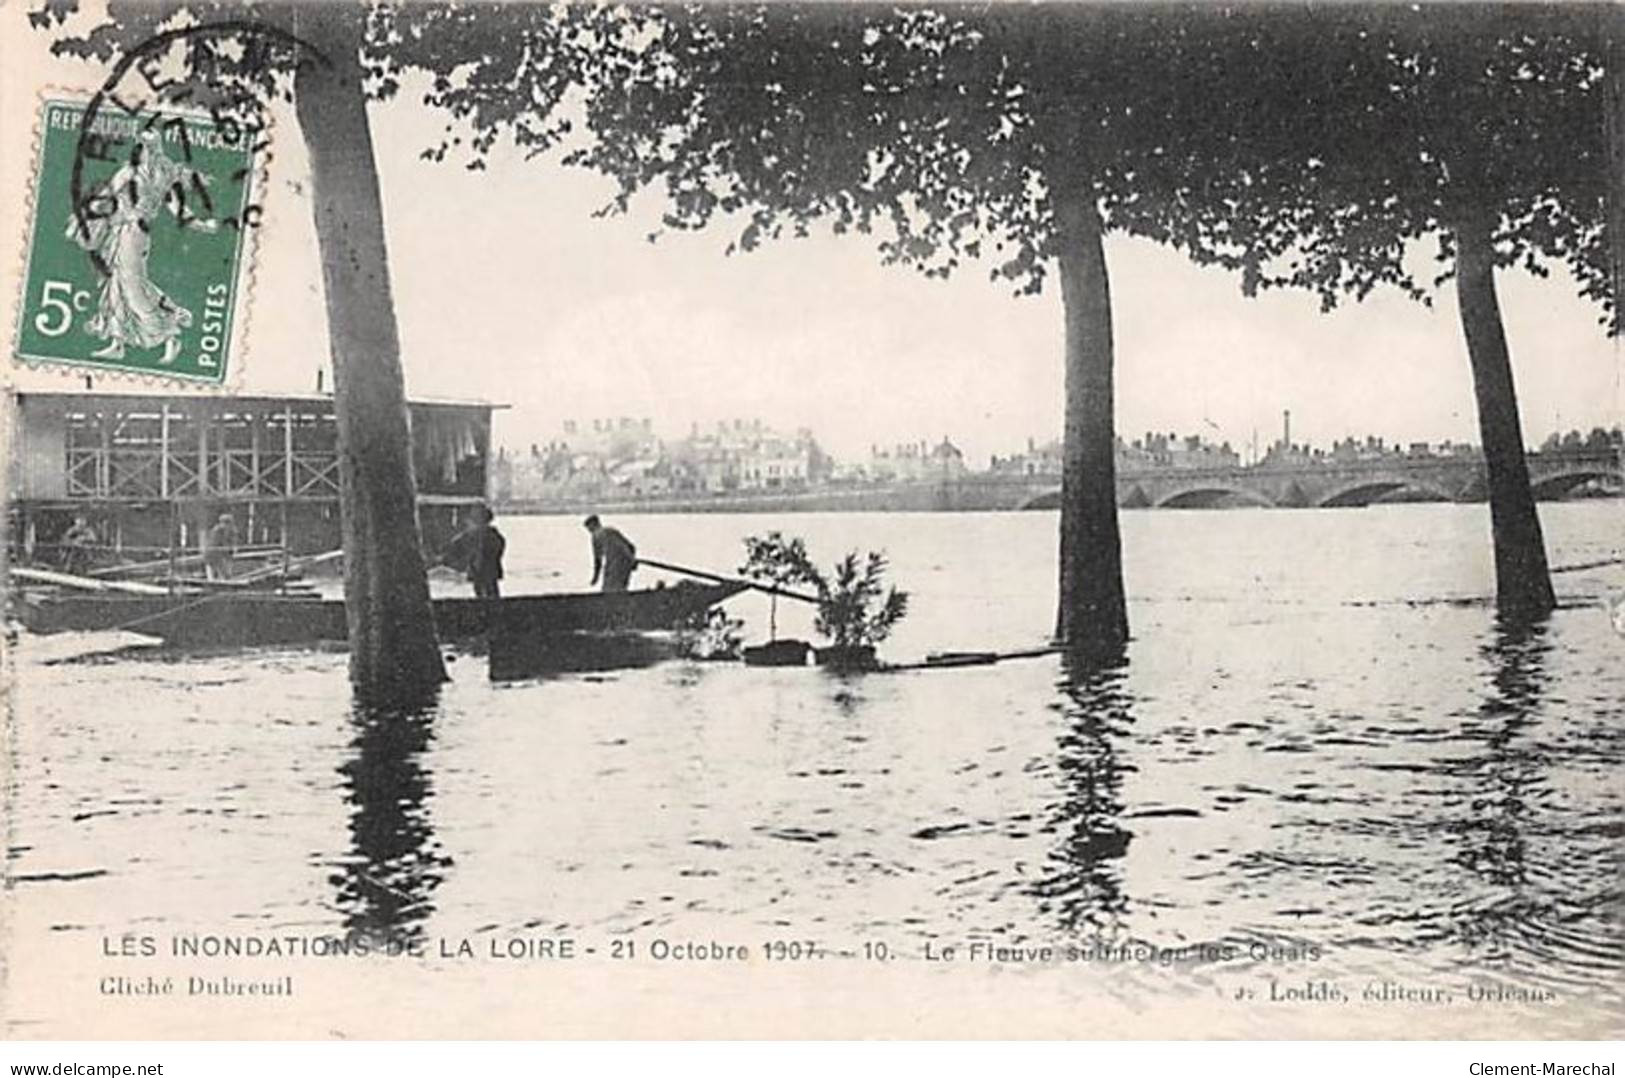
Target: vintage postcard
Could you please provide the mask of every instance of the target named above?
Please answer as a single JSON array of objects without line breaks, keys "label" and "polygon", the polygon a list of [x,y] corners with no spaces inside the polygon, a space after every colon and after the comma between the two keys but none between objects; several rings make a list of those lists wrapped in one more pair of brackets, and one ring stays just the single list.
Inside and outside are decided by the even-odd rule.
[{"label": "vintage postcard", "polygon": [[16,0],[0,8],[0,320],[5,328],[6,598],[0,1022],[14,1040],[336,1038],[1610,1038],[1625,1026],[1625,463],[1616,298],[1625,258],[1625,21],[1604,5],[590,4]]}]

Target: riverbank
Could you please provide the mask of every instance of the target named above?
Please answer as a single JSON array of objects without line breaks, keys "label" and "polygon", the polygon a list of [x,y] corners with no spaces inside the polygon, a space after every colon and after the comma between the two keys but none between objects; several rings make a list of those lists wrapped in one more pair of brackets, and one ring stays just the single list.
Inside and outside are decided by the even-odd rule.
[{"label": "riverbank", "polygon": [[941,484],[918,483],[881,486],[826,488],[792,491],[770,491],[678,497],[656,497],[596,501],[516,499],[499,502],[496,508],[508,515],[583,515],[589,512],[624,514],[818,512],[889,512],[992,511],[1024,508],[1019,499],[989,485]]},{"label": "riverbank", "polygon": [[[1057,508],[1060,489],[1045,490],[994,482],[987,483],[909,484],[681,497],[658,497],[596,501],[569,500],[512,499],[495,503],[498,511],[509,516],[564,516],[597,513],[624,515],[746,513],[1000,512]],[[1121,508],[1261,508],[1261,503],[1214,490],[1210,499],[1185,501],[1171,506],[1154,506],[1135,496],[1132,487]],[[1444,503],[1448,500],[1424,491],[1401,489],[1373,499],[1373,504]],[[1563,497],[1539,498],[1542,502],[1620,498],[1621,491],[1598,493],[1574,493]],[[1465,500],[1482,504],[1483,497]]]}]

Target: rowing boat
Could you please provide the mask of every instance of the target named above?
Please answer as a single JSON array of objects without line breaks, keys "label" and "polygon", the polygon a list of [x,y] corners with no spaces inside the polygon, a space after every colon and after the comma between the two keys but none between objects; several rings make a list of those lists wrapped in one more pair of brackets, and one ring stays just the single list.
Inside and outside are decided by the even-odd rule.
[{"label": "rowing boat", "polygon": [[[213,648],[343,642],[348,636],[344,601],[306,596],[229,593],[158,595],[119,593],[70,593],[27,590],[13,604],[13,614],[32,632],[128,630],[159,637],[172,647]],[[447,641],[490,635],[509,639],[551,634],[593,632],[647,632],[667,630],[745,590],[743,583],[700,584],[684,582],[672,586],[628,591],[526,595],[499,599],[447,598],[432,600],[439,639]]]}]

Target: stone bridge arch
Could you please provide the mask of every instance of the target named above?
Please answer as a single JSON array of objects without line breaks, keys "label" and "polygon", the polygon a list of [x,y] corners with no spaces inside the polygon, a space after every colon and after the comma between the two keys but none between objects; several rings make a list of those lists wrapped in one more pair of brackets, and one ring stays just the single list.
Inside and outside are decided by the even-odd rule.
[{"label": "stone bridge arch", "polygon": [[1617,470],[1598,465],[1594,466],[1581,466],[1532,477],[1531,488],[1536,498],[1548,498],[1561,497],[1584,483],[1598,480],[1619,479],[1621,473]]},{"label": "stone bridge arch", "polygon": [[[1125,492],[1121,492],[1118,502],[1121,509],[1164,508],[1206,508],[1213,507],[1226,499],[1238,500],[1257,507],[1274,507],[1274,503],[1263,493],[1243,487],[1212,484],[1195,485],[1178,489],[1167,493],[1149,494],[1142,484],[1134,484]],[[1019,506],[1019,510],[1054,510],[1060,508],[1062,491],[1056,488],[1033,496]]]},{"label": "stone bridge arch", "polygon": [[1019,510],[1051,510],[1060,508],[1062,492],[1060,488],[1043,492],[1029,498],[1019,506]]},{"label": "stone bridge arch", "polygon": [[1337,487],[1315,500],[1313,504],[1318,508],[1363,507],[1385,496],[1401,490],[1416,490],[1433,496],[1442,501],[1452,502],[1460,500],[1457,495],[1432,482],[1403,476],[1365,478]]},{"label": "stone bridge arch", "polygon": [[1213,508],[1229,500],[1239,500],[1254,506],[1269,508],[1274,506],[1273,502],[1261,492],[1244,487],[1215,483],[1203,483],[1180,488],[1161,495],[1151,503],[1157,508]]}]

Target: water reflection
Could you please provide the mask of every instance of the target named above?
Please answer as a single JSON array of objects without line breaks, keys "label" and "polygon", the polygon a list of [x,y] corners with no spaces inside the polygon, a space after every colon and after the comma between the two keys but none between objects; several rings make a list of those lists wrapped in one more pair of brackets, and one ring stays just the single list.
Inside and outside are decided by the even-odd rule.
[{"label": "water reflection", "polygon": [[1121,785],[1125,769],[1115,746],[1131,726],[1130,697],[1123,688],[1127,661],[1122,654],[1063,653],[1058,708],[1068,721],[1059,739],[1055,763],[1061,777],[1061,801],[1052,808],[1052,819],[1046,830],[1059,836],[1059,845],[1051,856],[1048,874],[1032,888],[1041,912],[1054,917],[1062,930],[1072,933],[1086,927],[1096,930],[1117,926],[1128,905],[1122,883],[1122,860],[1133,836],[1119,824],[1122,814]]},{"label": "water reflection", "polygon": [[453,862],[440,849],[428,814],[433,790],[431,778],[420,762],[433,741],[433,722],[439,712],[438,705],[371,707],[359,704],[352,710],[353,754],[339,769],[349,804],[353,807],[349,827],[353,851],[342,872],[331,877],[348,932],[379,941],[398,942],[421,938],[423,921],[433,912],[431,897]]},{"label": "water reflection", "polygon": [[1547,680],[1546,662],[1553,645],[1548,638],[1549,621],[1499,617],[1481,654],[1489,666],[1489,691],[1469,729],[1469,736],[1483,743],[1485,751],[1465,762],[1471,795],[1468,817],[1462,826],[1463,846],[1457,860],[1489,883],[1502,886],[1516,886],[1527,882],[1527,853],[1526,832],[1546,761],[1527,735],[1538,720]]},{"label": "water reflection", "polygon": [[1490,640],[1480,649],[1491,668],[1492,693],[1481,710],[1484,716],[1506,715],[1510,719],[1505,732],[1509,736],[1528,723],[1534,711],[1538,709],[1547,678],[1546,661],[1553,648],[1548,636],[1550,628],[1550,616],[1533,619],[1504,617],[1497,618]]},{"label": "water reflection", "polygon": [[581,632],[548,634],[496,633],[489,640],[488,673],[493,682],[540,680],[571,674],[595,674],[647,668],[677,655],[676,641],[641,633],[613,633]]},{"label": "water reflection", "polygon": [[1477,879],[1477,885],[1463,890],[1474,897],[1454,903],[1454,929],[1461,939],[1477,950],[1481,960],[1518,965],[1520,954],[1534,958],[1537,969],[1546,966],[1557,921],[1563,920],[1553,903],[1564,866],[1547,864],[1531,854],[1529,836],[1540,829],[1540,801],[1547,786],[1549,765],[1537,737],[1548,680],[1547,661],[1552,650],[1547,620],[1515,619],[1502,615],[1479,652],[1488,667],[1488,690],[1463,733],[1480,748],[1457,766],[1466,812],[1452,826],[1459,848],[1454,860]]}]

